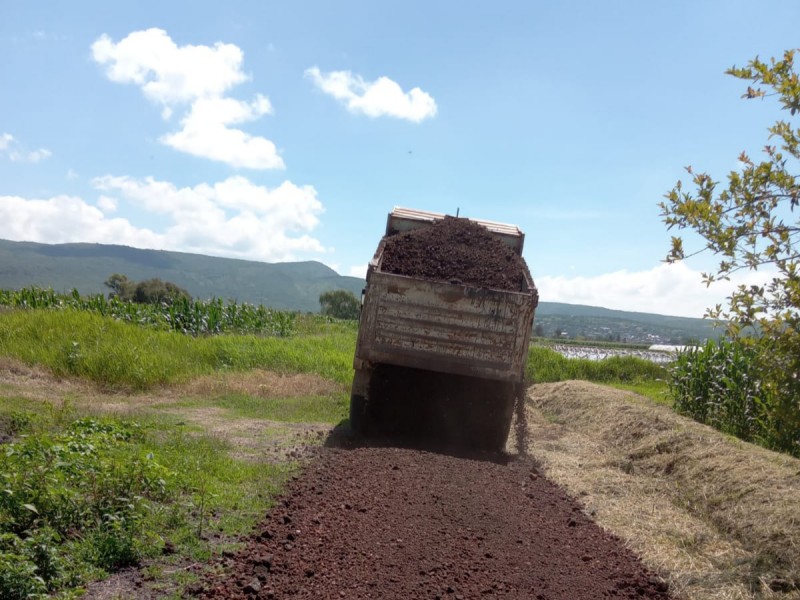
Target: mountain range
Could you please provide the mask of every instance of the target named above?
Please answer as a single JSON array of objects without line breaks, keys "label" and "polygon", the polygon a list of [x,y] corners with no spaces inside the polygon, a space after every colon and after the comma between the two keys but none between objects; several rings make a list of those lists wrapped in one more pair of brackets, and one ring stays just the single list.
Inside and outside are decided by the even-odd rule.
[{"label": "mountain range", "polygon": [[[359,296],[364,285],[364,279],[340,275],[326,265],[315,261],[268,263],[168,251],[140,249],[125,246],[83,243],[49,244],[0,240],[0,289],[14,289],[35,286],[66,292],[76,289],[82,294],[109,292],[104,283],[113,273],[123,274],[134,281],[156,278],[172,282],[185,289],[195,298],[224,298],[282,309],[315,312],[319,310],[318,296],[325,291],[343,289]],[[535,314],[540,333],[549,337],[583,338],[646,343],[679,343],[716,336],[718,332],[707,320],[614,310],[605,308],[541,301]]]}]

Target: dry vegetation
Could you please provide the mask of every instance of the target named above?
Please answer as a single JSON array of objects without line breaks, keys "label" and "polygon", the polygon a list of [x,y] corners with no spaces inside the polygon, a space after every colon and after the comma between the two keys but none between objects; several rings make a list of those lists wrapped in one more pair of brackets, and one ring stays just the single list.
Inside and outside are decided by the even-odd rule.
[{"label": "dry vegetation", "polygon": [[800,460],[777,454],[742,442],[677,415],[634,394],[584,382],[565,382],[532,386],[528,398],[528,418],[532,428],[528,451],[542,461],[549,477],[567,488],[599,523],[624,539],[647,563],[666,577],[675,592],[691,599],[800,598]]}]

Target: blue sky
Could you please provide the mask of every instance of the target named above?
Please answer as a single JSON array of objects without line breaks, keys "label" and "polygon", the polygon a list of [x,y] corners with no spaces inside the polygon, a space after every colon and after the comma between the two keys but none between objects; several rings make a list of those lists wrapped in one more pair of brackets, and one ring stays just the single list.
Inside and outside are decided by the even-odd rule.
[{"label": "blue sky", "polygon": [[50,243],[79,242],[112,243],[266,261],[319,259],[343,274],[363,274],[392,207],[398,205],[518,224],[527,233],[525,254],[543,299],[696,317],[727,294],[724,283],[706,290],[699,276],[714,260],[701,256],[676,266],[663,265],[670,237],[659,216],[658,202],[691,165],[722,179],[743,149],[756,156],[767,140],[767,128],[781,113],[772,102],[739,99],[746,84],[723,74],[726,68],[800,47],[799,1],[595,2],[204,2],[0,2],[0,238]]}]

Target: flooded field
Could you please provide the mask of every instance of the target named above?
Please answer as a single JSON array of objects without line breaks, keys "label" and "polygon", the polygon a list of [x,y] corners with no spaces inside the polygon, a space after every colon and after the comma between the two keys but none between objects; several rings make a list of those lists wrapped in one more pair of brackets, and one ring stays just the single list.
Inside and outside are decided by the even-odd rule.
[{"label": "flooded field", "polygon": [[561,344],[557,344],[550,347],[567,358],[579,358],[593,360],[601,360],[615,356],[633,356],[647,360],[659,364],[667,364],[673,361],[676,356],[676,350],[673,349],[669,350],[613,348],[609,348]]}]

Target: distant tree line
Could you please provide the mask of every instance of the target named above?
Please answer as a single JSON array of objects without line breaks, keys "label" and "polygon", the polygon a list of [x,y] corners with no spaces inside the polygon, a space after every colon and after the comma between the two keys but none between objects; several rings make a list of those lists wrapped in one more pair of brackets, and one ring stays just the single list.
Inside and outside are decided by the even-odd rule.
[{"label": "distant tree line", "polygon": [[138,282],[130,280],[127,276],[114,272],[104,283],[110,290],[108,297],[141,304],[164,304],[171,305],[177,300],[182,298],[191,301],[191,296],[186,290],[171,282],[162,280],[158,278],[154,278]]},{"label": "distant tree line", "polygon": [[319,297],[319,301],[321,306],[321,314],[340,319],[357,320],[360,315],[360,305],[359,301],[351,292],[344,290],[335,290],[322,293]]}]

